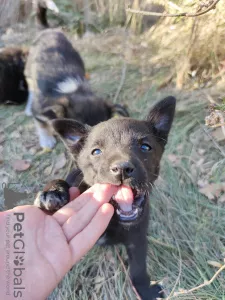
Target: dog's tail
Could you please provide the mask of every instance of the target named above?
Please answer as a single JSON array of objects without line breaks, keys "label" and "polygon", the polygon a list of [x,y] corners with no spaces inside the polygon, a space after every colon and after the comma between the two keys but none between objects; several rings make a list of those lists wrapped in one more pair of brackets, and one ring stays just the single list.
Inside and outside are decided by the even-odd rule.
[{"label": "dog's tail", "polygon": [[38,26],[42,29],[49,28],[49,25],[47,19],[47,10],[51,10],[53,13],[57,14],[59,13],[59,9],[58,8],[53,0],[36,0],[36,21]]}]

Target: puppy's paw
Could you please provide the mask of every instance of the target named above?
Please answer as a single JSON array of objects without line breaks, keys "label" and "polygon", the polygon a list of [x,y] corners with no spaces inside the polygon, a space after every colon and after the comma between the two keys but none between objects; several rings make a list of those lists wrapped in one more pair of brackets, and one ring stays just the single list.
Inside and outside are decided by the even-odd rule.
[{"label": "puppy's paw", "polygon": [[165,295],[163,291],[161,286],[157,284],[155,285],[150,286],[150,294],[152,298],[151,298],[152,300],[161,299],[165,298]]},{"label": "puppy's paw", "polygon": [[156,284],[149,287],[142,286],[136,287],[136,289],[142,300],[154,300],[161,299],[165,298],[165,294],[163,293],[162,288],[161,286]]},{"label": "puppy's paw", "polygon": [[34,205],[42,209],[43,210],[53,213],[58,210],[69,202],[69,186],[66,181],[60,180],[55,180],[46,185],[43,191],[38,193],[34,202]]},{"label": "puppy's paw", "polygon": [[44,149],[53,149],[56,143],[56,140],[54,136],[46,135],[44,137],[44,135],[40,137],[40,146]]},{"label": "puppy's paw", "polygon": [[32,105],[33,99],[31,91],[29,91],[28,100],[26,106],[25,111],[24,111],[26,116],[30,116],[34,115],[32,113]]}]

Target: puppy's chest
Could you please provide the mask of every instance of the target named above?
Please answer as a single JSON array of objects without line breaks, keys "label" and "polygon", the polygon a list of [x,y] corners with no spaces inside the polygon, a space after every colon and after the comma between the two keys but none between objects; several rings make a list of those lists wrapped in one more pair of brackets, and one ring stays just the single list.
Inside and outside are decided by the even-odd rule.
[{"label": "puppy's chest", "polygon": [[102,246],[106,245],[125,244],[129,244],[132,239],[132,231],[134,230],[130,229],[129,231],[123,228],[120,224],[113,222],[113,219],[109,224],[106,230],[98,240],[96,243],[98,245]]},{"label": "puppy's chest", "polygon": [[106,242],[110,242],[109,241],[107,234],[108,233],[104,233],[98,240],[96,243],[96,245],[103,246],[109,244]]}]

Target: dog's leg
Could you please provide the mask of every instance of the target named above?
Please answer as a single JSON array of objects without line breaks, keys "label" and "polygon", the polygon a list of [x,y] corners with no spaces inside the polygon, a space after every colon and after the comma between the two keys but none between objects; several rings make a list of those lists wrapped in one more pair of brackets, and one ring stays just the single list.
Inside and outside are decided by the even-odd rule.
[{"label": "dog's leg", "polygon": [[[60,104],[56,104],[56,105],[49,106],[43,109],[41,113],[42,114],[36,114],[35,117],[36,118],[35,122],[37,130],[39,137],[40,145],[44,150],[44,152],[49,151],[54,147],[56,143],[56,139],[53,135],[53,128],[52,128],[48,125],[48,121],[51,120],[65,117],[65,108],[64,106]],[[64,99],[59,99],[62,100]]]},{"label": "dog's leg", "polygon": [[40,145],[43,149],[47,151],[51,150],[55,146],[56,142],[56,140],[52,133],[50,132],[49,127],[46,123],[38,122],[40,121],[35,120],[35,123],[37,131],[39,137],[39,141]]},{"label": "dog's leg", "polygon": [[140,296],[142,300],[155,300],[158,298],[164,298],[164,294],[160,293],[162,290],[159,285],[150,286],[150,279],[147,273],[146,267],[147,245],[147,241],[146,237],[141,237],[136,236],[137,239],[131,243],[127,247],[126,246],[129,260],[130,272],[131,279],[134,286],[136,290]]},{"label": "dog's leg", "polygon": [[30,90],[29,93],[28,98],[25,110],[25,114],[28,116],[32,116],[32,106],[33,94]]},{"label": "dog's leg", "polygon": [[70,198],[69,195],[69,190],[70,186],[69,185],[66,181],[58,179],[59,180],[56,180],[52,181],[45,186],[42,192],[39,192],[36,197],[34,203],[34,205],[42,209],[51,213],[53,213],[68,203]]},{"label": "dog's leg", "polygon": [[28,88],[28,98],[25,110],[25,115],[30,116],[34,115],[33,114],[32,111],[33,101],[34,103],[34,98],[38,97],[37,96],[34,92],[34,81],[28,76],[26,76],[26,80]]}]

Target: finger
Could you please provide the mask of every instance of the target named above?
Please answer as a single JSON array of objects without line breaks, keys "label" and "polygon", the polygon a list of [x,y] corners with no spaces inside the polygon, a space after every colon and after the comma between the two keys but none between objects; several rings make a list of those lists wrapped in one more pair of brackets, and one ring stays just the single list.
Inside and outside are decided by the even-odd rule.
[{"label": "finger", "polygon": [[[73,214],[81,209],[91,200],[93,195],[95,194],[97,199],[97,197],[98,197],[102,198],[101,193],[105,194],[104,193],[105,190],[112,190],[112,194],[111,197],[116,190],[116,187],[108,184],[95,184],[90,188],[83,193],[76,199],[75,200],[70,202],[55,213],[54,212],[53,216],[61,226],[70,218]],[[109,197],[108,202],[110,199]]]},{"label": "finger", "polygon": [[64,224],[69,217],[74,213],[74,209],[69,206],[70,203],[80,195],[80,193],[79,189],[75,187],[71,187],[69,190],[70,198],[70,202],[62,208],[53,214],[52,217],[54,217],[60,225]]},{"label": "finger", "polygon": [[[76,212],[78,211],[89,201],[93,194],[92,189],[93,191],[93,187],[92,187],[86,191],[78,197],[70,202],[52,215],[61,226]],[[71,191],[72,196],[74,196],[74,190]]]},{"label": "finger", "polygon": [[109,185],[99,185],[99,187],[95,189],[94,193],[90,196],[90,200],[80,210],[76,212],[63,224],[62,228],[67,239],[67,241],[69,241],[76,235],[85,228],[97,212],[100,207],[105,203],[109,202],[112,196],[115,192],[115,188]]},{"label": "finger", "polygon": [[113,206],[111,204],[107,203],[100,207],[96,214],[88,225],[77,235],[72,239],[69,243],[72,255],[72,260],[73,264],[74,264],[80,260],[94,245],[106,229],[112,216],[113,216],[114,210]]},{"label": "finger", "polygon": [[70,201],[72,201],[77,198],[80,194],[80,193],[79,189],[75,187],[71,187],[69,190],[70,197]]}]

